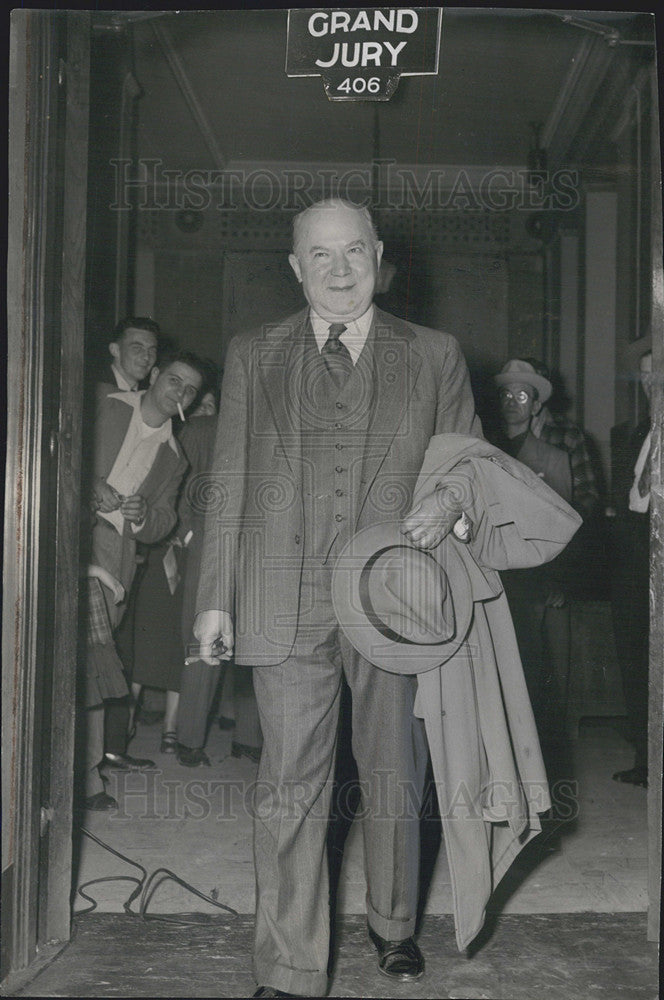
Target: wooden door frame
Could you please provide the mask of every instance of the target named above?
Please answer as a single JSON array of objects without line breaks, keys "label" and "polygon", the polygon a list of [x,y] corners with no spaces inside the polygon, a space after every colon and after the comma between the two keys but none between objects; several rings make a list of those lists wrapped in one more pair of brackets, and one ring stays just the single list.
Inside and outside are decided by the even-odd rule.
[{"label": "wooden door frame", "polygon": [[89,98],[90,13],[46,11],[12,11],[10,63],[10,180],[8,282],[8,403],[3,624],[3,694],[11,700],[3,713],[3,779],[7,836],[3,841],[4,931],[9,937],[4,986],[10,987],[27,971],[31,976],[70,936],[74,746],[81,458],[86,200]]},{"label": "wooden door frame", "polygon": [[652,160],[651,181],[651,269],[652,284],[651,323],[653,370],[660,376],[654,381],[651,405],[652,427],[652,464],[650,546],[650,632],[648,750],[649,760],[648,825],[648,941],[658,941],[660,937],[660,921],[662,897],[662,783],[664,696],[664,563],[664,246],[662,216],[659,97],[657,71],[653,65],[650,74],[651,100],[651,139],[650,144]]}]

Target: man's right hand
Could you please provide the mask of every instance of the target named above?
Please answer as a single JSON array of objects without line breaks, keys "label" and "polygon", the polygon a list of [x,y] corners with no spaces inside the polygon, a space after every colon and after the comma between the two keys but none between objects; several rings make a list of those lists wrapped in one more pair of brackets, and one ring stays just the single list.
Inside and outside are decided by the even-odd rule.
[{"label": "man's right hand", "polygon": [[234,641],[233,623],[230,614],[224,611],[211,610],[200,612],[196,617],[194,622],[193,631],[200,644],[196,658],[215,666],[224,660],[229,660],[232,656]]},{"label": "man's right hand", "polygon": [[123,499],[117,491],[105,480],[100,477],[96,479],[94,486],[94,495],[97,509],[104,513],[109,513],[119,508]]}]

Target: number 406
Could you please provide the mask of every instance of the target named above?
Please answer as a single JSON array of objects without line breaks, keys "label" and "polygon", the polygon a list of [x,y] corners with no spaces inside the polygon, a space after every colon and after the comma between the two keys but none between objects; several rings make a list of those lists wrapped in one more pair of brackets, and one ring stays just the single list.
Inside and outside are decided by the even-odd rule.
[{"label": "number 406", "polygon": [[380,91],[380,80],[377,76],[366,79],[363,77],[353,78],[347,77],[338,85],[337,90],[348,94],[352,92],[356,94],[361,94],[365,92],[375,94]]}]

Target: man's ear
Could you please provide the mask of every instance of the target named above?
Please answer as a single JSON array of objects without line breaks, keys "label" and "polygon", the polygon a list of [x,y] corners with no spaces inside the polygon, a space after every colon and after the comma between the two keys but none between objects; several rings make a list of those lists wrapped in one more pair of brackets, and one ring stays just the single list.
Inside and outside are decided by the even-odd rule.
[{"label": "man's ear", "polygon": [[149,385],[152,386],[155,382],[158,377],[160,372],[158,367],[155,365],[150,373],[149,378]]},{"label": "man's ear", "polygon": [[300,264],[299,260],[295,254],[291,253],[289,256],[289,262],[297,278],[300,283],[302,282],[302,278]]},{"label": "man's ear", "polygon": [[117,342],[111,342],[108,346],[109,351],[114,360],[118,360],[120,355],[120,350],[119,346]]},{"label": "man's ear", "polygon": [[534,416],[538,415],[542,408],[542,403],[539,398],[538,398],[533,401],[532,410],[532,415]]},{"label": "man's ear", "polygon": [[378,241],[375,245],[376,258],[377,262],[377,269],[379,269],[381,263],[383,252],[384,245],[383,245],[382,241]]}]

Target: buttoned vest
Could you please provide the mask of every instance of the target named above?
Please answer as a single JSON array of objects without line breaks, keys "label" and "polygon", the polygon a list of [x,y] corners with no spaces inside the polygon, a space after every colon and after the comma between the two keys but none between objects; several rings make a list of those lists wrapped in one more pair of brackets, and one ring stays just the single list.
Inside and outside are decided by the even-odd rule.
[{"label": "buttoned vest", "polygon": [[374,401],[373,338],[371,330],[357,362],[343,384],[338,386],[328,371],[311,330],[304,348],[302,390],[300,401],[300,421],[303,487],[305,507],[305,527],[304,552],[306,558],[320,564],[329,562],[354,532],[367,433]]}]

